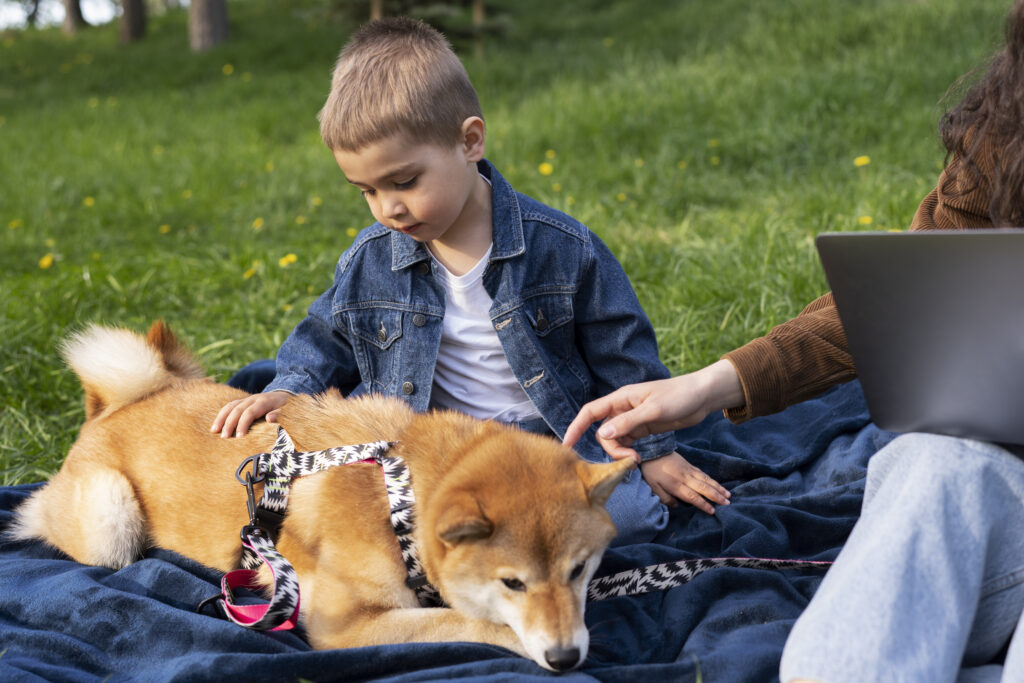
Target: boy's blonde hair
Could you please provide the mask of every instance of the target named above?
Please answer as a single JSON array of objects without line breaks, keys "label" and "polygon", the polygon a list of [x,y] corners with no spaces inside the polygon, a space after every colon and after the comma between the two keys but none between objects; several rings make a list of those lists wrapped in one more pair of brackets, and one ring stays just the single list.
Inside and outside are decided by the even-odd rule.
[{"label": "boy's blonde hair", "polygon": [[386,18],[366,24],[353,35],[341,52],[333,74],[331,92],[318,116],[323,140],[330,149],[353,152],[392,135],[401,134],[408,136],[411,142],[452,146],[460,140],[462,123],[471,116],[483,117],[477,95],[461,62],[444,36],[423,22],[406,18]]}]

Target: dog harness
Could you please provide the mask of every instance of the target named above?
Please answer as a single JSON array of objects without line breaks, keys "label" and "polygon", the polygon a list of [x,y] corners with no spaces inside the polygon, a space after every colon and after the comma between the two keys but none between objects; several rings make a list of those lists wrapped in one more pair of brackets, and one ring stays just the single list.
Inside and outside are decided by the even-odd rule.
[{"label": "dog harness", "polygon": [[[258,630],[285,630],[293,628],[297,622],[300,600],[298,583],[294,569],[274,546],[285,515],[292,480],[337,466],[373,462],[382,467],[390,508],[390,518],[407,572],[406,585],[415,592],[421,607],[443,606],[438,590],[428,583],[412,538],[414,496],[408,467],[402,458],[387,454],[393,443],[384,441],[300,453],[283,427],[279,427],[276,443],[270,452],[250,456],[243,461],[236,472],[236,478],[246,487],[249,524],[242,528],[242,568],[225,574],[221,583],[222,593],[200,604],[200,609],[210,602],[218,603],[232,622]],[[262,563],[268,566],[273,580],[271,601],[265,605],[240,605],[234,599],[234,589],[260,589],[257,570]],[[264,482],[264,488],[259,503],[255,501],[253,484]]]},{"label": "dog harness", "polygon": [[[298,452],[284,428],[279,426],[276,443],[271,451],[247,457],[236,470],[236,477],[246,488],[250,522],[242,530],[242,568],[225,574],[221,583],[221,593],[199,604],[200,612],[210,601],[219,604],[228,618],[236,624],[258,630],[285,630],[294,628],[297,622],[300,600],[298,583],[294,569],[274,546],[285,514],[292,479],[341,465],[374,462],[381,466],[389,500],[390,518],[407,572],[406,585],[413,590],[422,607],[442,607],[444,603],[437,589],[429,583],[419,559],[412,535],[414,498],[409,469],[402,458],[387,454],[394,442],[380,441],[364,444],[331,448],[320,451]],[[631,569],[591,580],[586,594],[589,601],[654,592],[680,586],[706,571],[717,568],[809,569],[828,570],[832,561],[722,557],[675,561]],[[258,580],[257,568],[265,563],[270,570],[273,582],[271,599],[266,605],[242,605],[235,602],[233,590],[240,588],[259,590],[264,584]],[[253,485],[264,482],[264,490],[259,502],[255,501]]]}]

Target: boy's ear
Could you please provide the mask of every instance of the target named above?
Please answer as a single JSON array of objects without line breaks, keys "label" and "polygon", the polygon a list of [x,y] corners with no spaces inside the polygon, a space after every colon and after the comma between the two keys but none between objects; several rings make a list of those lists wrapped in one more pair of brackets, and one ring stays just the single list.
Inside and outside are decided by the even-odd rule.
[{"label": "boy's ear", "polygon": [[484,157],[486,131],[484,121],[479,117],[473,116],[464,120],[461,128],[462,134],[462,148],[467,160],[475,163]]}]

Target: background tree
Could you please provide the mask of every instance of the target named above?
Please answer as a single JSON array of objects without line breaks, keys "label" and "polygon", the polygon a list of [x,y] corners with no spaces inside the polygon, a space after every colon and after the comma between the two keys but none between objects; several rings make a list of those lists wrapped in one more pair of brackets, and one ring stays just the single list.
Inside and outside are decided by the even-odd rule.
[{"label": "background tree", "polygon": [[120,23],[120,39],[122,43],[131,43],[139,40],[144,37],[146,31],[147,13],[145,0],[122,0],[122,15]]},{"label": "background tree", "polygon": [[210,49],[228,38],[229,31],[228,12],[226,0],[192,0],[189,10],[189,23],[190,47],[193,52],[200,52]]},{"label": "background tree", "polygon": [[83,16],[79,0],[63,0],[65,11],[65,17],[62,26],[63,32],[67,34],[74,34],[80,29],[89,26]]}]

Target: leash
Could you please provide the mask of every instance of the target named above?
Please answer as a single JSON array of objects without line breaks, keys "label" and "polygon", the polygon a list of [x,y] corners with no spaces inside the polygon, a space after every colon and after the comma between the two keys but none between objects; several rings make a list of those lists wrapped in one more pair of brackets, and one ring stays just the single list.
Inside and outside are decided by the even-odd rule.
[{"label": "leash", "polygon": [[789,569],[820,569],[827,570],[833,563],[828,561],[772,559],[768,558],[737,558],[723,557],[675,561],[632,569],[599,578],[592,579],[587,588],[588,601],[598,601],[614,597],[629,596],[665,590],[683,585],[699,575],[711,569],[727,567],[770,569],[780,570]]},{"label": "leash", "polygon": [[[246,488],[249,523],[241,529],[242,568],[228,572],[221,579],[221,593],[201,602],[196,611],[202,611],[209,603],[219,605],[227,618],[239,625],[257,630],[287,630],[296,627],[300,601],[299,587],[294,567],[277,551],[275,544],[285,515],[292,480],[334,467],[357,463],[375,462],[382,468],[389,502],[390,518],[407,572],[406,586],[415,592],[421,607],[442,607],[444,603],[437,589],[428,582],[412,536],[414,498],[409,469],[402,458],[386,454],[394,442],[381,441],[351,446],[335,447],[319,451],[299,452],[283,427],[279,427],[276,442],[271,451],[247,457],[236,470],[236,479]],[[593,601],[665,590],[682,585],[708,570],[725,567],[771,569],[828,569],[833,562],[826,561],[723,557],[675,561],[631,569],[591,580],[587,589],[587,600]],[[268,604],[242,605],[235,602],[234,591],[240,588],[259,591],[263,586],[256,570],[265,563],[272,575],[271,598]],[[256,502],[253,486],[264,482],[262,497]]]}]

